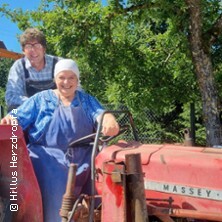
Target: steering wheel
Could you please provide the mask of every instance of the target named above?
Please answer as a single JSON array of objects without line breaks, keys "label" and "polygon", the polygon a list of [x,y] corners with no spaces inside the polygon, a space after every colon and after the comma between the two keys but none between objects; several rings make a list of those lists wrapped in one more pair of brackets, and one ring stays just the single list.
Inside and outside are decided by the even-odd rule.
[{"label": "steering wheel", "polygon": [[[69,143],[69,147],[73,147],[72,148],[79,146],[86,146],[91,145],[93,144],[97,133],[93,133],[91,134],[90,134],[86,136],[80,138],[76,140],[74,140]],[[98,139],[99,139],[99,142],[104,143],[106,143],[110,141],[120,135],[127,131],[129,129],[129,125],[122,125],[124,126],[120,126],[120,129],[117,135],[113,136],[106,136],[100,135]]]}]

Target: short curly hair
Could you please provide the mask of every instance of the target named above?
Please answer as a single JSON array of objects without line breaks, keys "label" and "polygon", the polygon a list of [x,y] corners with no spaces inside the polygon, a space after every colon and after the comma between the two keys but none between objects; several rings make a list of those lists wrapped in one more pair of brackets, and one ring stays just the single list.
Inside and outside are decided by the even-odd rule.
[{"label": "short curly hair", "polygon": [[25,45],[30,42],[34,40],[35,40],[39,43],[45,48],[46,48],[46,38],[42,31],[38,30],[40,29],[34,28],[27,28],[24,32],[24,33],[20,35],[20,43],[22,47],[23,50],[25,46]]}]

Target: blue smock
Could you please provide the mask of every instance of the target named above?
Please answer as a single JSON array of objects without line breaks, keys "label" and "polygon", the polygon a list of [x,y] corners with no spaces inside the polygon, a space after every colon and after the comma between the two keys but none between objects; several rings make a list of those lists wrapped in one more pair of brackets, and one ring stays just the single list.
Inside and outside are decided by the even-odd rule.
[{"label": "blue smock", "polygon": [[30,155],[42,195],[43,203],[44,222],[61,222],[61,217],[59,216],[59,212],[62,202],[62,198],[65,192],[68,172],[70,162],[78,164],[75,191],[75,195],[77,196],[81,193],[90,194],[91,182],[90,171],[90,167],[92,148],[91,146],[72,148],[68,148],[69,143],[74,140],[93,133],[93,123],[88,119],[80,101],[78,107],[68,106],[64,106],[60,103],[54,112],[53,117],[47,129],[37,143],[28,145]]}]

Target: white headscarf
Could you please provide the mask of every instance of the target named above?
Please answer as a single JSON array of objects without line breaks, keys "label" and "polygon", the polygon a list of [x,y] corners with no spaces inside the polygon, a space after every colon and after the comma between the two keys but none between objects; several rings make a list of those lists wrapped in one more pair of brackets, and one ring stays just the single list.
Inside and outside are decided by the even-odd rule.
[{"label": "white headscarf", "polygon": [[78,82],[80,82],[79,77],[80,79],[80,73],[77,65],[74,60],[70,59],[62,59],[58,61],[55,66],[54,73],[54,78],[62,71],[71,71],[77,76]]}]

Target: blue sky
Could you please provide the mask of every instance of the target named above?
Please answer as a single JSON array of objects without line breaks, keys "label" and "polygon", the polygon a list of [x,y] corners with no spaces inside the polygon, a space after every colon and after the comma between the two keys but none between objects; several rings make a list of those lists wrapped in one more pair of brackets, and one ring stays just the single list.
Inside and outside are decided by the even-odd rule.
[{"label": "blue sky", "polygon": [[[8,50],[16,52],[20,52],[22,51],[19,43],[16,37],[17,34],[21,34],[21,32],[17,27],[17,25],[13,23],[9,20],[4,17],[0,17],[0,40],[4,42],[5,45]],[[41,0],[0,0],[0,6],[3,4],[8,4],[11,9],[21,8],[24,10],[33,10],[37,9],[39,4],[40,4]]]},{"label": "blue sky", "polygon": [[[18,39],[15,37],[20,34],[21,34],[21,32],[17,27],[17,25],[13,23],[9,20],[4,17],[0,17],[0,41],[3,41],[5,45],[8,50],[20,53],[22,52]],[[8,4],[10,9],[22,8],[24,10],[33,10],[37,9],[41,2],[41,0],[0,0],[0,6],[3,4]],[[103,4],[106,4],[107,2],[108,1],[102,0]]]}]

